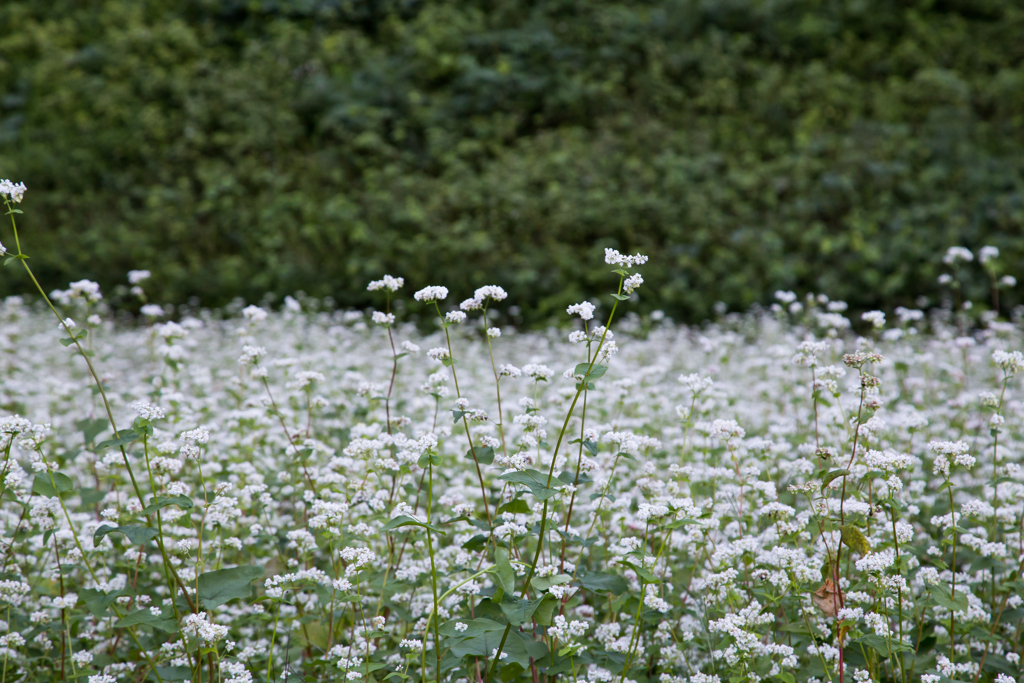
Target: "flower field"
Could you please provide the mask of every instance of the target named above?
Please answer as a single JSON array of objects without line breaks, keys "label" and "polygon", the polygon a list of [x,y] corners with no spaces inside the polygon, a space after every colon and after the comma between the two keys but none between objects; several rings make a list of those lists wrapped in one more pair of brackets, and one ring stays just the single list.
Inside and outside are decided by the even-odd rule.
[{"label": "flower field", "polygon": [[[141,321],[125,322],[104,307],[103,292],[86,280],[49,295],[54,309],[10,297],[0,305],[2,475],[0,479],[0,645],[3,681],[364,681],[732,683],[743,681],[1019,681],[1023,611],[1024,495],[1020,326],[988,318],[972,326],[945,311],[898,310],[849,319],[841,302],[781,293],[773,310],[726,316],[699,328],[629,314],[631,297],[643,296],[643,257],[607,251],[608,290],[568,309],[565,328],[523,333],[500,323],[510,302],[499,285],[485,285],[463,301],[440,285],[410,292],[398,276],[368,283],[381,302],[376,312],[328,310],[316,301],[287,298],[279,310],[243,304],[216,312],[197,309],[168,320],[162,307],[148,304]],[[130,283],[144,297],[146,272],[134,271]],[[18,247],[8,267],[29,267]]]}]

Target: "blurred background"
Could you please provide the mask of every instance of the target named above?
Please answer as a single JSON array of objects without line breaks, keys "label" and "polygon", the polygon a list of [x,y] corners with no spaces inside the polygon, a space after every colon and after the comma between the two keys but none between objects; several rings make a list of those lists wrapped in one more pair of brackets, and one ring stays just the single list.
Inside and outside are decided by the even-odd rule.
[{"label": "blurred background", "polygon": [[[601,295],[610,284],[602,247],[650,253],[639,307],[695,323],[712,315],[718,301],[734,311],[771,300],[775,289],[822,292],[860,309],[939,302],[949,292],[937,280],[947,246],[998,246],[1000,274],[1019,275],[1024,239],[1024,4],[1017,0],[59,0],[4,0],[0,5],[0,176],[28,184],[20,225],[24,249],[48,289],[87,277],[99,282],[112,300],[130,269],[150,269],[150,300],[221,305],[238,296],[258,302],[266,292],[333,297],[339,307],[370,305],[365,283],[386,273],[406,276],[408,289],[444,283],[457,302],[485,283],[505,286],[525,323],[544,323],[574,301]],[[0,268],[0,294],[28,291],[23,272]],[[986,275],[981,270],[964,276],[967,294],[988,302]],[[1021,301],[1011,288],[1000,295],[1006,309]]]}]

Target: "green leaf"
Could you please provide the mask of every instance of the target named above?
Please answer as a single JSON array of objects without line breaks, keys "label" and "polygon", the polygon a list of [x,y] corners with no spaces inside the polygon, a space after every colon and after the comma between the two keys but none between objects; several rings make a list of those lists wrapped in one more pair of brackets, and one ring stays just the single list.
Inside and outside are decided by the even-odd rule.
[{"label": "green leaf", "polygon": [[611,294],[612,297],[620,301],[627,301],[630,297],[626,295],[616,294]]},{"label": "green leaf", "polygon": [[841,538],[842,542],[854,551],[862,555],[867,555],[870,551],[870,545],[867,539],[861,531],[857,527],[848,524],[841,527]]},{"label": "green leaf", "polygon": [[561,602],[550,594],[546,594],[542,597],[540,605],[536,609],[533,616],[537,623],[543,626],[550,626],[552,623],[552,619],[556,608]]},{"label": "green leaf", "polygon": [[407,526],[416,526],[428,529],[442,535],[447,535],[444,531],[435,526],[426,524],[406,515],[399,515],[391,520],[381,528],[381,531],[387,532],[400,527]]},{"label": "green leaf", "polygon": [[969,601],[967,595],[961,590],[952,595],[949,588],[944,585],[939,584],[932,587],[932,598],[933,602],[951,611],[960,611],[967,612],[969,605]]},{"label": "green leaf", "polygon": [[202,605],[208,609],[217,607],[235,598],[247,598],[251,594],[250,583],[264,576],[264,568],[257,565],[243,565],[237,567],[202,573],[198,578],[198,596]]},{"label": "green leaf", "polygon": [[99,451],[111,447],[118,447],[127,445],[132,443],[140,438],[137,432],[133,429],[124,429],[117,432],[114,437],[97,444],[94,450]]},{"label": "green leaf", "polygon": [[583,362],[574,367],[574,375],[584,377],[588,382],[594,380],[601,378],[607,371],[608,367],[603,365],[595,364],[591,367],[590,363]]},{"label": "green leaf", "polygon": [[620,560],[620,564],[633,569],[636,574],[647,582],[650,583],[658,583],[661,581],[648,570],[628,561]]},{"label": "green leaf", "polygon": [[105,430],[109,424],[108,420],[104,418],[98,418],[94,419],[85,419],[76,421],[74,426],[82,432],[85,445],[92,444],[97,436]]},{"label": "green leaf", "polygon": [[127,593],[123,590],[114,591],[108,594],[93,588],[89,588],[80,590],[79,595],[91,613],[95,616],[101,618],[107,616],[107,612],[110,606],[113,605],[117,598]]},{"label": "green leaf", "polygon": [[38,495],[51,498],[59,495],[63,498],[74,490],[74,483],[68,476],[58,472],[48,473],[37,473],[33,480],[32,492]]},{"label": "green leaf", "polygon": [[516,498],[498,508],[498,514],[506,512],[516,514],[530,514],[530,509],[526,501],[520,498]]},{"label": "green leaf", "polygon": [[872,648],[880,655],[885,658],[889,657],[891,643],[891,652],[905,651],[909,652],[914,650],[910,646],[902,645],[896,640],[890,640],[882,636],[874,634],[869,634],[850,641],[851,643],[862,644]]},{"label": "green leaf", "polygon": [[502,597],[500,605],[502,611],[509,623],[515,626],[519,626],[531,619],[534,613],[544,598],[540,598],[532,600],[522,599],[507,593]]},{"label": "green leaf", "polygon": [[850,474],[852,472],[848,469],[837,469],[829,472],[823,477],[822,481],[821,490],[826,489],[833,480]]},{"label": "green leaf", "polygon": [[159,667],[159,666],[154,668],[159,675],[161,679],[165,681],[191,680],[193,677],[193,672],[191,668],[187,666],[179,666]]},{"label": "green leaf", "polygon": [[515,589],[515,572],[509,560],[508,552],[502,548],[498,548],[495,552],[495,573],[502,589],[509,594],[514,593]]},{"label": "green leaf", "polygon": [[469,449],[466,454],[466,458],[470,460],[474,460],[474,451],[476,455],[476,461],[482,464],[489,465],[493,463],[495,455],[493,448],[477,446],[475,449]]},{"label": "green leaf", "polygon": [[580,571],[577,575],[577,582],[585,589],[594,592],[607,592],[617,596],[623,594],[628,589],[628,585],[625,579],[619,575],[594,572],[586,572]]},{"label": "green leaf", "polygon": [[572,576],[567,574],[559,574],[547,577],[534,577],[531,581],[531,585],[538,591],[545,591],[552,586],[566,584],[572,580]]},{"label": "green leaf", "polygon": [[534,496],[541,500],[545,500],[551,497],[557,493],[557,489],[565,486],[565,483],[554,477],[550,477],[550,486],[548,485],[549,479],[548,475],[542,472],[535,470],[526,470],[506,473],[497,478],[514,483],[526,485]]},{"label": "green leaf", "polygon": [[679,528],[683,526],[690,525],[694,525],[701,526],[702,524],[700,521],[689,518],[681,518],[664,525],[664,529],[674,529]]},{"label": "green leaf", "polygon": [[124,535],[134,544],[141,545],[155,538],[159,533],[158,529],[151,527],[135,525],[121,526],[113,527],[104,525],[97,528],[94,534],[94,542],[98,543],[100,539],[109,534],[117,532]]},{"label": "green leaf", "polygon": [[143,509],[143,514],[146,515],[152,514],[162,509],[171,505],[175,505],[183,509],[189,509],[193,507],[194,503],[189,497],[182,495],[162,497],[154,497],[151,503]]},{"label": "green leaf", "polygon": [[59,343],[63,346],[68,347],[75,343],[75,339],[71,337],[64,337],[59,339]]},{"label": "green leaf", "polygon": [[169,633],[176,633],[179,629],[178,623],[173,618],[169,618],[162,615],[155,615],[147,608],[135,610],[114,624],[115,628],[126,628],[130,626],[141,625],[151,626],[159,630]]}]

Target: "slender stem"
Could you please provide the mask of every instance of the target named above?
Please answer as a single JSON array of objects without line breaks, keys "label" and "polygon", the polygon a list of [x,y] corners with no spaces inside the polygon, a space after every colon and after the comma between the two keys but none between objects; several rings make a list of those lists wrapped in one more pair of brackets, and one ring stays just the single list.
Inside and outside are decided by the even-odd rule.
[{"label": "slender stem", "polygon": [[[561,444],[578,400],[585,390],[590,375],[603,347],[607,334],[615,315],[619,299],[616,297],[616,302],[613,306],[596,352],[588,367],[587,371],[581,381],[567,413],[558,437],[549,469],[546,487],[550,485]],[[544,500],[536,550],[525,580],[523,591],[520,597],[525,598],[536,569],[538,560],[543,548],[549,508],[549,499]],[[489,683],[495,671],[509,633],[511,629],[511,622],[506,627],[499,645],[491,661],[485,683]],[[624,276],[620,276],[617,295],[621,295]]]}]

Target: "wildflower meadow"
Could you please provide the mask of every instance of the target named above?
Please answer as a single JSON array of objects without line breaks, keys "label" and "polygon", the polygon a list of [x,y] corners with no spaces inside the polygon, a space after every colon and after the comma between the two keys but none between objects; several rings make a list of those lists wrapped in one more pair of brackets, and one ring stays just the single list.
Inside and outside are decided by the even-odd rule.
[{"label": "wildflower meadow", "polygon": [[[944,259],[951,307],[849,314],[844,302],[779,291],[776,305],[692,327],[630,311],[637,298],[658,296],[642,284],[648,256],[604,250],[607,287],[567,309],[563,327],[523,331],[500,322],[511,301],[500,283],[450,293],[443,280],[414,292],[397,273],[365,284],[379,302],[375,311],[338,311],[314,299],[288,296],[280,306],[175,309],[146,301],[147,271],[133,271],[126,286],[145,304],[134,321],[109,308],[99,285],[84,279],[52,293],[38,285],[16,231],[26,187],[3,180],[5,264],[37,289],[34,298],[10,297],[0,303],[0,450],[0,683],[78,679],[84,683],[329,681],[490,683],[993,682],[1020,682],[1024,604],[1022,326],[997,315],[999,290],[1016,284],[999,269],[998,250],[949,249]],[[959,273],[972,267],[992,274],[993,307],[984,315],[956,296]]]}]

